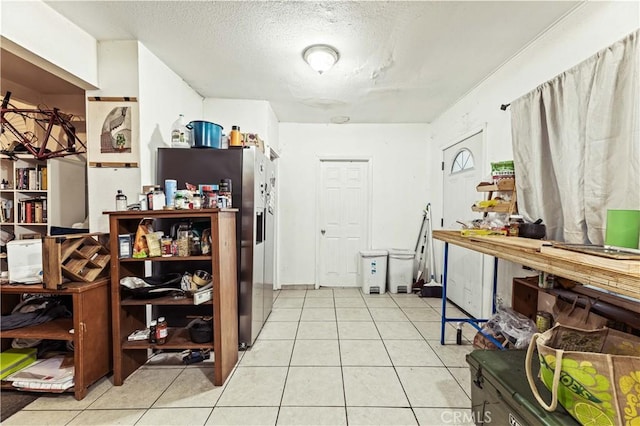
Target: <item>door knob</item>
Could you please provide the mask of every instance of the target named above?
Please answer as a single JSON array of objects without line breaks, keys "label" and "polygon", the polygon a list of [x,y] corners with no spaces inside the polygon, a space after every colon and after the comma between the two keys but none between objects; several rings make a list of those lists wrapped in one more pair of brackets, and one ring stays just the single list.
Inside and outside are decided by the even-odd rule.
[{"label": "door knob", "polygon": [[326,231],[325,229],[321,229],[321,234],[324,235],[325,235]]}]

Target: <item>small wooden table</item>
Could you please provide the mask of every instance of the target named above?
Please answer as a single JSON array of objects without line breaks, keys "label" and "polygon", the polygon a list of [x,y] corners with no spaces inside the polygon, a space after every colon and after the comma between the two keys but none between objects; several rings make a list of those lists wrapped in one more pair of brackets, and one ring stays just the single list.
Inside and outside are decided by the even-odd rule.
[{"label": "small wooden table", "polygon": [[495,313],[495,296],[497,284],[497,259],[503,259],[572,280],[591,285],[600,289],[640,299],[640,261],[608,259],[600,256],[584,254],[553,247],[550,241],[501,236],[461,236],[460,231],[448,230],[434,230],[433,238],[445,242],[444,255],[441,336],[441,344],[444,344],[446,322],[467,322],[479,330],[478,322],[486,322],[486,319],[457,318],[446,318],[446,301],[448,244],[452,244],[482,253],[494,256],[493,309]]}]

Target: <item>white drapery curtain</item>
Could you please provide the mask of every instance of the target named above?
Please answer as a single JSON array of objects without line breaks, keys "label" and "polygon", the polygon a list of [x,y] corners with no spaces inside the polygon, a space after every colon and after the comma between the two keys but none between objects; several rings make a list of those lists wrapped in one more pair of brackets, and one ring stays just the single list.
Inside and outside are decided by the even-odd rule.
[{"label": "white drapery curtain", "polygon": [[639,30],[621,40],[513,102],[511,106],[512,137],[519,210],[529,222],[541,218],[547,226],[547,238],[571,243],[604,244],[607,209],[640,209],[640,75]]}]

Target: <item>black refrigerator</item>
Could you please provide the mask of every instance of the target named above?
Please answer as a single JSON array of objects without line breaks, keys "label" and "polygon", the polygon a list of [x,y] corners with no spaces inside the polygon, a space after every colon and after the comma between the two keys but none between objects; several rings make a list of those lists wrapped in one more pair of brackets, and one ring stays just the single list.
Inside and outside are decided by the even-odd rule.
[{"label": "black refrigerator", "polygon": [[231,179],[232,191],[232,207],[240,209],[236,219],[238,286],[239,341],[241,349],[252,345],[272,309],[274,272],[273,264],[275,244],[274,225],[274,207],[275,173],[272,161],[257,147],[218,149],[202,148],[159,148],[157,158],[157,184],[163,185],[166,178],[177,180],[178,189],[185,189],[185,183],[195,184],[218,184],[221,179]]}]

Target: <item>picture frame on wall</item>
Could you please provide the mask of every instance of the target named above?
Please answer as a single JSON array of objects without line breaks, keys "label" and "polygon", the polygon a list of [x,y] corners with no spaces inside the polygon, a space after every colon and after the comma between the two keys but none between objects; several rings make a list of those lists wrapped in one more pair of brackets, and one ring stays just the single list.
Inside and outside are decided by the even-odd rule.
[{"label": "picture frame on wall", "polygon": [[87,159],[90,167],[138,167],[139,161],[139,115],[137,97],[88,97],[87,118]]}]

